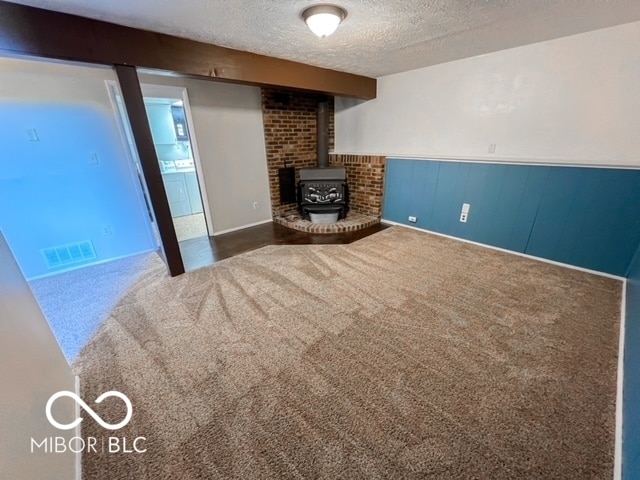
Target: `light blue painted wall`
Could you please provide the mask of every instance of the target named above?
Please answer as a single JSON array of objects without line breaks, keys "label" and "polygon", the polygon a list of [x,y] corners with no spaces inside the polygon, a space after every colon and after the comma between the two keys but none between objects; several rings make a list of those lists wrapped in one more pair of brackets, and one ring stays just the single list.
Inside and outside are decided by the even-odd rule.
[{"label": "light blue painted wall", "polygon": [[[389,159],[387,163],[383,211],[384,219],[486,244],[569,264],[622,276],[626,273],[640,239],[640,217],[636,211],[640,201],[640,170],[576,167],[542,166],[427,160]],[[459,218],[463,202],[471,205],[468,223],[460,223]],[[417,224],[408,223],[408,216],[417,216]]]},{"label": "light blue painted wall", "polygon": [[624,360],[623,445],[623,480],[634,480],[640,478],[640,247],[639,245],[631,265],[627,282],[626,299],[625,344]]},{"label": "light blue painted wall", "polygon": [[[0,228],[4,233],[26,277],[33,278],[71,267],[84,265],[152,250],[156,248],[138,180],[132,171],[111,110],[90,104],[57,103],[3,102],[0,106],[0,143],[3,147],[0,162]],[[92,241],[97,258],[55,268],[47,268],[41,250],[49,247],[76,243],[83,241]],[[35,128],[39,141],[30,141],[27,131]]]}]

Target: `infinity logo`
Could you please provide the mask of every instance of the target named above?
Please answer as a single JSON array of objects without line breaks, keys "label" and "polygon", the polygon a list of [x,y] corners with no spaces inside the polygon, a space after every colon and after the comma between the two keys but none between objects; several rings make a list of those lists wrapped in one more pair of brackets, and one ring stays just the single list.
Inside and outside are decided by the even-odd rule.
[{"label": "infinity logo", "polygon": [[55,427],[62,430],[69,430],[77,426],[84,419],[81,417],[77,418],[71,423],[65,425],[57,422],[53,417],[51,413],[51,408],[56,399],[63,397],[70,397],[86,411],[98,423],[105,429],[116,430],[125,426],[131,418],[132,414],[132,405],[127,396],[120,392],[116,391],[108,391],[99,396],[94,402],[100,404],[106,398],[115,396],[123,400],[127,407],[127,413],[124,419],[120,422],[116,424],[110,424],[105,422],[79,397],[75,393],[68,391],[59,391],[50,397],[46,405],[46,416],[49,422]]}]

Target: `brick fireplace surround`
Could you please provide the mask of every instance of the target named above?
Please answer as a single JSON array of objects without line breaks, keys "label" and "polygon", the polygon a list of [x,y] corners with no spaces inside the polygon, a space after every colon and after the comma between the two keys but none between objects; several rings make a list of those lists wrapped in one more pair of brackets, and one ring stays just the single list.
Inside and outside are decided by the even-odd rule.
[{"label": "brick fireplace surround", "polygon": [[[307,221],[301,229],[299,223],[295,226],[287,224],[286,216],[297,216],[297,203],[280,204],[278,169],[286,165],[296,167],[296,184],[299,179],[297,173],[300,168],[315,167],[317,158],[316,145],[316,110],[318,101],[327,98],[318,94],[262,88],[262,102],[264,129],[272,211],[274,220],[287,226],[312,232],[325,233],[333,231],[332,226],[311,224]],[[345,166],[350,192],[350,212],[346,219],[338,223],[341,231],[355,230],[377,223],[381,217],[385,156],[374,156],[330,154],[330,166]],[[334,149],[334,113],[333,98],[328,98],[329,106],[329,150]]]}]

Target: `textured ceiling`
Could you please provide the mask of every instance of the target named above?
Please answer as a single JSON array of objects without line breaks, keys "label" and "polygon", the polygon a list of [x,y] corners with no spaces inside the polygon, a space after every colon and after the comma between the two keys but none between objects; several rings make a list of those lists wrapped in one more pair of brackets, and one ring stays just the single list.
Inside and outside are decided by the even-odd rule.
[{"label": "textured ceiling", "polygon": [[348,72],[377,77],[453,60],[610,26],[640,20],[640,1],[636,0],[361,0],[330,0],[348,10],[348,16],[335,34],[322,40],[311,33],[299,17],[304,7],[324,1],[302,0],[62,0],[20,0],[16,2],[169,34],[224,46]]}]

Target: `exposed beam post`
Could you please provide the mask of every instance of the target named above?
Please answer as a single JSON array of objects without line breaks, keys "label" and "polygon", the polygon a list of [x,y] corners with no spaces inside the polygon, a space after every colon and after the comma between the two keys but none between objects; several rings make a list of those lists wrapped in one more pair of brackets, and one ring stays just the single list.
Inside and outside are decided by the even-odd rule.
[{"label": "exposed beam post", "polygon": [[114,68],[119,84],[134,140],[138,153],[154,215],[161,239],[164,256],[171,276],[176,276],[185,272],[183,263],[168,201],[145,107],[137,72],[135,67],[115,64]]}]

